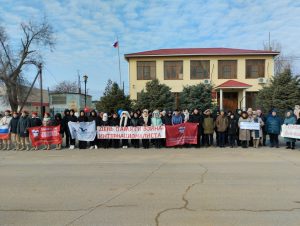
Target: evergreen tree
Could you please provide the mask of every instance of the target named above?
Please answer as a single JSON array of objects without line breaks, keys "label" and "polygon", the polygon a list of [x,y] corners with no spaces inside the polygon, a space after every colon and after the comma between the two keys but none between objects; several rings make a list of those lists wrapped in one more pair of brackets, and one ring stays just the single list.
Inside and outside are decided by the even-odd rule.
[{"label": "evergreen tree", "polygon": [[192,110],[196,108],[201,109],[203,112],[207,109],[212,107],[212,95],[211,97],[212,86],[210,85],[201,83],[201,84],[194,85],[190,86],[186,86],[184,87],[182,92],[180,95],[180,107],[181,109],[185,109]]},{"label": "evergreen tree", "polygon": [[174,96],[171,91],[171,88],[164,84],[160,84],[158,80],[156,79],[146,83],[145,91],[144,89],[142,90],[138,99],[136,103],[136,108],[145,109],[149,109],[153,110],[158,109],[162,110],[163,109],[172,109],[174,106]]},{"label": "evergreen tree", "polygon": [[293,108],[300,103],[300,82],[298,76],[293,76],[291,71],[288,67],[285,71],[273,77],[269,85],[264,87],[258,93],[256,102],[258,107],[259,105],[263,111],[267,112],[274,108],[276,108],[281,116],[283,116],[286,110],[290,108],[294,109]]},{"label": "evergreen tree", "polygon": [[96,107],[98,111],[110,112],[114,111],[115,112],[119,110],[119,109],[126,110],[130,110],[131,105],[131,101],[129,97],[130,96],[125,95],[122,89],[120,89],[117,83],[113,82],[109,79],[108,82],[102,97],[101,97],[99,102],[98,102]]}]

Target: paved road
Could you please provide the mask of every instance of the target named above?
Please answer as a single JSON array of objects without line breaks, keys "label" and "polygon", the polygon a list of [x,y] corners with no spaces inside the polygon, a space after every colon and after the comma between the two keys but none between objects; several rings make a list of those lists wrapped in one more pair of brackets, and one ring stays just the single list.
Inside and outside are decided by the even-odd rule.
[{"label": "paved road", "polygon": [[287,151],[283,149],[251,149],[245,150],[224,148],[192,149],[107,150],[16,152],[0,152],[0,225],[41,225],[45,226],[90,225],[137,226],[156,225],[183,226],[187,225],[204,226],[232,226],[236,225],[271,226],[300,226],[300,151]]}]

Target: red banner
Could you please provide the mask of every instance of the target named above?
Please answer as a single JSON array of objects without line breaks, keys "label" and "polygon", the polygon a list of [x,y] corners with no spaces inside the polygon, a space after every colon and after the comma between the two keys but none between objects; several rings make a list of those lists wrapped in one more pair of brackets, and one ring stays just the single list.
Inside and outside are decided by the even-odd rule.
[{"label": "red banner", "polygon": [[196,123],[183,123],[181,124],[180,124],[172,126],[166,126],[166,146],[174,146],[186,144],[197,144],[198,126],[198,124]]},{"label": "red banner", "polygon": [[48,145],[55,144],[60,144],[62,143],[62,139],[59,132],[60,132],[60,126],[43,126],[41,127],[34,127],[27,129],[29,130],[29,134],[32,144],[32,146]]}]

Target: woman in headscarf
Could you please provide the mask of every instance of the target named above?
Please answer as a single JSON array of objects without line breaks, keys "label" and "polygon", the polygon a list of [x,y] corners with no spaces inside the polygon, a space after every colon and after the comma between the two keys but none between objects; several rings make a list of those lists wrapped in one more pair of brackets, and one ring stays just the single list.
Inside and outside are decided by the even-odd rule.
[{"label": "woman in headscarf", "polygon": [[239,117],[238,125],[240,129],[239,130],[239,139],[241,142],[241,146],[244,148],[248,148],[249,143],[250,139],[250,130],[248,129],[241,129],[240,126],[241,128],[241,123],[244,122],[251,122],[251,120],[248,116],[248,113],[245,111],[243,111],[240,118]]},{"label": "woman in headscarf", "polygon": [[[84,110],[82,110],[81,109],[80,114],[78,118],[78,122],[88,122],[88,118],[85,114]],[[86,149],[87,147],[87,141],[79,141],[79,149]]]},{"label": "woman in headscarf", "polygon": [[[286,113],[286,116],[284,120],[284,124],[287,125],[293,125],[297,123],[296,118],[292,110],[288,110]],[[285,137],[284,139],[286,142],[286,149],[295,149],[295,145],[296,139],[292,138],[289,138]]]},{"label": "woman in headscarf", "polygon": [[[130,116],[128,111],[122,111],[120,121],[120,127],[128,127],[130,124]],[[128,148],[128,139],[122,139],[122,148]]]}]

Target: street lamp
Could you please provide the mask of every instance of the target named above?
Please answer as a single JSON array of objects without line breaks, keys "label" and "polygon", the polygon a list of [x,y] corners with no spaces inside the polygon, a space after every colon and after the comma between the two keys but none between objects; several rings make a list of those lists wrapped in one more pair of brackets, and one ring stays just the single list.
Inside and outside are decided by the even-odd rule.
[{"label": "street lamp", "polygon": [[87,99],[87,91],[86,93],[87,89],[86,91],[86,86],[88,78],[88,76],[86,75],[84,75],[83,78],[85,86],[85,109],[87,105],[86,103]]}]

